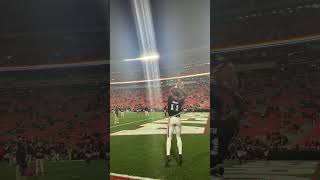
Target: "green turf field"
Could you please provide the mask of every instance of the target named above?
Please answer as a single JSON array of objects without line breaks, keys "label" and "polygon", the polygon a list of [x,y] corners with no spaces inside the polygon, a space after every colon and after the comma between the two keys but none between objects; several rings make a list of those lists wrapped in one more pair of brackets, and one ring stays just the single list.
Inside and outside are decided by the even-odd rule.
[{"label": "green turf field", "polygon": [[[70,161],[48,162],[50,161],[45,162],[45,168],[46,174],[41,176],[27,177],[27,180],[91,180],[95,179],[104,180],[109,179],[109,176],[107,176],[105,161],[102,160],[98,161],[93,161],[88,165],[83,161]],[[16,180],[15,173],[15,167],[13,166],[8,167],[6,163],[1,163],[0,166],[1,170],[0,171],[0,180]],[[35,168],[35,162],[32,162],[30,166]]]},{"label": "green turf field", "polygon": [[[125,118],[120,120],[120,124],[116,125],[114,123],[114,114],[111,114],[110,130],[111,130],[111,139],[110,146],[111,152],[110,156],[111,160],[111,172],[113,173],[152,178],[161,179],[179,180],[184,179],[188,180],[201,179],[209,179],[209,167],[210,163],[209,156],[210,155],[209,148],[209,133],[201,134],[182,134],[183,148],[183,155],[184,163],[181,167],[177,166],[177,162],[174,158],[177,154],[176,141],[173,137],[172,146],[172,157],[171,166],[166,169],[164,166],[166,134],[130,135],[121,135],[113,136],[112,134],[118,132],[125,130],[134,130],[148,123],[151,126],[164,125],[164,122],[158,122],[156,121],[164,119],[164,113],[160,112],[161,113],[151,113],[150,118],[145,118],[143,114],[129,113],[125,113]],[[203,124],[192,124],[192,120],[197,120],[193,118],[187,118],[186,123],[183,123],[182,129],[187,129],[186,126],[208,128],[209,126],[207,117]],[[165,129],[156,129],[153,131],[166,132]],[[189,120],[191,124],[187,124]]]},{"label": "green turf field", "polygon": [[150,116],[148,117],[144,117],[144,114],[138,113],[140,114],[138,114],[134,112],[128,112],[130,113],[125,113],[125,118],[121,119],[120,120],[120,124],[115,125],[114,122],[114,114],[111,114],[110,121],[110,131],[111,133],[122,130],[127,129],[134,129],[138,127],[142,124],[149,122],[151,122],[156,119],[160,119],[164,118],[164,113],[160,112],[150,113]]}]

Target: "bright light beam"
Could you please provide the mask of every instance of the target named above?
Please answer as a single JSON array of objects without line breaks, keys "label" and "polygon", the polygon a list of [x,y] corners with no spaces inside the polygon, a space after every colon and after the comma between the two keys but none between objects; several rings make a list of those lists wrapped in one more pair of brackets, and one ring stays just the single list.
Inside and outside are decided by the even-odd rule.
[{"label": "bright light beam", "polygon": [[156,44],[154,29],[152,17],[150,4],[149,0],[133,0],[133,9],[135,17],[135,22],[138,33],[140,46],[141,48],[142,53],[142,57],[147,56],[151,54],[158,54]]},{"label": "bright light beam", "polygon": [[122,61],[143,61],[154,60],[158,60],[160,56],[157,54],[155,55],[144,56],[137,58],[129,59],[125,59]]},{"label": "bright light beam", "polygon": [[[157,51],[155,36],[151,12],[150,4],[149,0],[132,0],[133,4],[133,9],[135,16],[135,22],[138,34],[141,52],[141,57],[147,57],[150,55],[155,55],[159,54]],[[144,60],[140,62],[142,62],[143,66],[145,79],[148,80],[147,85],[147,95],[149,103],[149,108],[153,109],[158,108],[156,109],[162,108],[162,100],[160,86],[160,82],[159,66],[158,61],[154,60]],[[152,152],[157,150],[155,145],[156,141],[155,140],[151,140],[150,148],[147,148]],[[149,160],[151,164],[155,160],[151,158]],[[153,119],[153,116],[150,117]],[[147,58],[142,58],[145,59]]]},{"label": "bright light beam", "polygon": [[149,0],[132,0],[132,7],[135,18],[135,23],[137,31],[141,53],[141,57],[136,59],[127,59],[127,61],[139,60],[142,62],[144,70],[144,75],[147,82],[147,94],[149,103],[151,108],[162,108],[162,100],[160,86],[160,80],[159,65],[157,59],[159,59],[159,54],[157,50],[156,41],[153,23],[150,4]]}]

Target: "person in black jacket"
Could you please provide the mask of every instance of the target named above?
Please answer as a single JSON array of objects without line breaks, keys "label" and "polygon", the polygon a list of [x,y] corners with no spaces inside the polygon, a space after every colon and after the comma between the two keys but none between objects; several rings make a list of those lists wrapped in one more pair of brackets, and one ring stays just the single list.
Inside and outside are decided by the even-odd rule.
[{"label": "person in black jacket", "polygon": [[16,179],[18,180],[22,180],[26,178],[24,175],[27,167],[26,156],[26,148],[24,142],[20,141],[17,143],[16,160]]},{"label": "person in black jacket", "polygon": [[238,91],[238,77],[234,65],[231,63],[222,63],[213,70],[211,82],[213,90],[213,95],[211,95],[211,101],[213,105],[212,111],[211,126],[211,146],[210,144],[211,152],[211,175],[216,176],[223,176],[224,172],[223,162],[226,157],[229,146],[233,137],[237,135],[239,130],[241,117],[244,111],[244,105],[243,100]]}]

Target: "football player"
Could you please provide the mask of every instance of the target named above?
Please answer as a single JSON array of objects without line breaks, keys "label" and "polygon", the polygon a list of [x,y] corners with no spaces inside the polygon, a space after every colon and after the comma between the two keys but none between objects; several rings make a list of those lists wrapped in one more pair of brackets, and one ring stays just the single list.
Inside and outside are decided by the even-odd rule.
[{"label": "football player", "polygon": [[174,130],[176,133],[177,144],[179,156],[178,161],[178,165],[181,166],[182,164],[182,149],[181,128],[181,122],[180,115],[185,99],[186,96],[183,90],[183,84],[180,80],[172,90],[171,88],[167,103],[168,113],[169,116],[168,121],[167,133],[166,150],[166,159],[165,166],[168,167],[169,165],[171,152],[171,142]]},{"label": "football player", "polygon": [[125,108],[123,107],[121,108],[120,109],[120,118],[124,118],[124,116]]},{"label": "football player", "polygon": [[167,117],[167,106],[165,105],[163,109],[165,117]]},{"label": "football player", "polygon": [[144,109],[144,113],[145,117],[149,117],[149,108],[146,106]]},{"label": "football player", "polygon": [[45,173],[44,170],[44,157],[45,149],[42,143],[40,142],[39,141],[35,150],[36,164],[36,174],[39,175],[43,175]]},{"label": "football player", "polygon": [[120,111],[118,107],[115,107],[115,119],[114,124],[119,124],[120,123],[120,119],[119,121],[120,117]]}]

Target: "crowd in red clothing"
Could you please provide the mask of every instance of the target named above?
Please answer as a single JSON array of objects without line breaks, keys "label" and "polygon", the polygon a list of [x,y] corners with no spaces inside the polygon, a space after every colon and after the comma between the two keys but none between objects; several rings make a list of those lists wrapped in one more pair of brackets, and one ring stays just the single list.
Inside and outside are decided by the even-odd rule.
[{"label": "crowd in red clothing", "polygon": [[[244,137],[248,136],[252,138],[269,133],[281,134],[281,136],[285,136],[287,134],[298,134],[302,136],[302,139],[297,139],[294,144],[303,146],[309,143],[311,137],[320,137],[320,133],[315,129],[319,129],[320,95],[319,91],[320,87],[320,80],[319,78],[320,72],[316,71],[300,71],[296,69],[285,70],[278,70],[262,72],[248,72],[240,75],[240,91],[245,100],[246,110],[240,129],[240,136]],[[307,125],[314,126],[314,129],[303,129]]]},{"label": "crowd in red clothing", "polygon": [[[110,99],[110,104],[111,108],[116,106],[128,110],[134,111],[139,106],[152,108],[158,110],[162,109],[165,105],[167,100],[169,91],[174,85],[174,84],[170,85],[161,85],[161,90],[162,102],[158,103],[157,107],[150,107],[150,103],[147,94],[146,89],[143,84],[136,88],[121,87],[116,86],[118,85],[111,86]],[[193,80],[188,81],[184,82],[184,86],[187,97],[185,103],[184,108],[189,109],[210,109],[210,87],[209,76],[207,76],[203,78],[202,77],[201,82],[197,77]]]},{"label": "crowd in red clothing", "polygon": [[41,142],[49,145],[60,144],[64,144],[66,148],[75,148],[83,146],[83,144],[94,144],[102,142],[106,143],[107,125],[107,108],[106,99],[107,97],[106,88],[96,85],[82,86],[80,85],[75,87],[71,86],[61,87],[57,86],[51,87],[41,87],[5,89],[1,90],[2,97],[0,101],[1,124],[0,129],[1,134],[0,139],[0,147],[6,144],[10,144],[14,145],[18,137],[22,137],[26,140],[32,142]]}]

